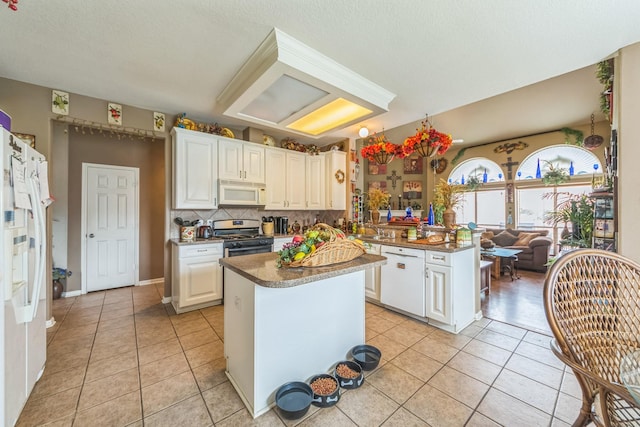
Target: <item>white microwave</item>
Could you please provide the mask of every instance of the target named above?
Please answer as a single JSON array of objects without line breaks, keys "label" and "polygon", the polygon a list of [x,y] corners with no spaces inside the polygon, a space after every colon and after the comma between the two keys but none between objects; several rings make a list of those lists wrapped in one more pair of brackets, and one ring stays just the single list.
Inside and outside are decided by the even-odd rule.
[{"label": "white microwave", "polygon": [[266,204],[266,189],[264,184],[244,183],[232,181],[219,180],[219,205],[250,206],[262,206]]}]

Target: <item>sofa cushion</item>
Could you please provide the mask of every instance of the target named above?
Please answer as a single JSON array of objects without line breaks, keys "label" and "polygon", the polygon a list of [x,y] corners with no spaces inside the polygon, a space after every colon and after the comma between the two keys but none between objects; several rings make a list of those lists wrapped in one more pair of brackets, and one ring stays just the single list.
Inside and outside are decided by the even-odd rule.
[{"label": "sofa cushion", "polygon": [[532,239],[539,236],[541,234],[537,233],[520,232],[518,236],[518,240],[512,245],[516,246],[527,246]]},{"label": "sofa cushion", "polygon": [[491,239],[495,236],[494,232],[490,231],[486,231],[481,234],[481,239]]},{"label": "sofa cushion", "polygon": [[485,249],[493,248],[495,245],[495,243],[491,240],[487,238],[481,238],[480,242],[480,246]]},{"label": "sofa cushion", "polygon": [[513,234],[506,230],[493,237],[493,241],[496,245],[504,247],[507,246],[512,246],[518,239],[518,237],[513,235]]}]

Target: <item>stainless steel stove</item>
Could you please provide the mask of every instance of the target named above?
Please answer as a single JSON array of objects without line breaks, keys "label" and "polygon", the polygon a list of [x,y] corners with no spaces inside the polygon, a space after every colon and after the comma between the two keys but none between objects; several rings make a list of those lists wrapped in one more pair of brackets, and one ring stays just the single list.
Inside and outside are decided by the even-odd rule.
[{"label": "stainless steel stove", "polygon": [[260,220],[224,220],[214,221],[213,228],[213,233],[214,237],[223,239],[224,257],[238,256],[258,253],[273,252],[273,237],[265,236],[260,233]]}]

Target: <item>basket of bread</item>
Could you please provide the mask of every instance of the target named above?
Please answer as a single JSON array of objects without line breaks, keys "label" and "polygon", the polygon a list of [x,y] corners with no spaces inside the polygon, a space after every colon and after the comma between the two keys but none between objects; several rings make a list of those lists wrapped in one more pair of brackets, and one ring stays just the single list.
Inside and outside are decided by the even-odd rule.
[{"label": "basket of bread", "polygon": [[313,226],[302,235],[295,235],[290,243],[285,244],[278,254],[279,256],[277,262],[278,267],[312,267],[325,266],[352,260],[366,253],[365,245],[361,240],[346,236],[342,231],[323,223],[319,223]]},{"label": "basket of bread", "polygon": [[445,243],[445,237],[439,234],[433,234],[431,235],[430,235],[425,238],[414,241],[414,243],[424,244],[431,245],[435,245]]}]

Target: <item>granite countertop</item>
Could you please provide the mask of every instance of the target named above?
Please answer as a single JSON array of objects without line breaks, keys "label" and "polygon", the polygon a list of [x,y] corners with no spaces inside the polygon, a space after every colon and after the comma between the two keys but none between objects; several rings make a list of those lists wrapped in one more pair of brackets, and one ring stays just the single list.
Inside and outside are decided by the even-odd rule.
[{"label": "granite countertop", "polygon": [[236,257],[220,258],[219,263],[260,286],[272,288],[283,288],[297,286],[358,271],[386,263],[386,257],[370,254],[365,254],[351,261],[320,267],[277,268],[276,261],[279,256],[275,253],[264,253]]},{"label": "granite countertop", "polygon": [[219,238],[215,238],[205,239],[198,238],[197,237],[195,241],[181,241],[180,239],[174,238],[169,240],[173,245],[180,246],[196,245],[207,244],[214,244],[218,243],[221,244],[223,243],[223,239]]},{"label": "granite countertop", "polygon": [[461,246],[457,246],[455,242],[432,245],[420,243],[416,243],[405,238],[399,237],[392,239],[386,237],[378,240],[374,239],[372,234],[371,238],[367,236],[360,237],[363,241],[374,244],[421,249],[425,250],[452,253],[466,250],[473,249],[474,245]]}]

